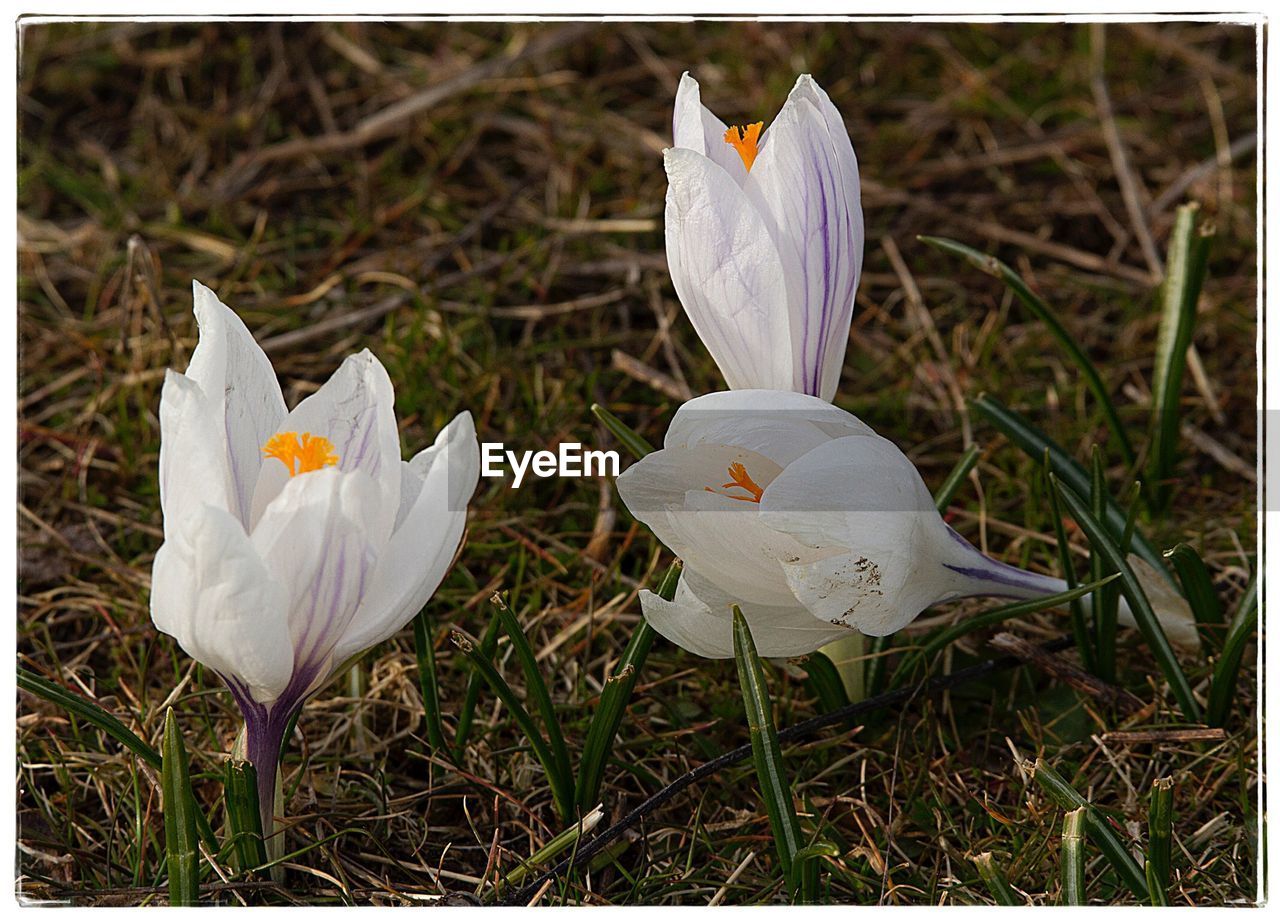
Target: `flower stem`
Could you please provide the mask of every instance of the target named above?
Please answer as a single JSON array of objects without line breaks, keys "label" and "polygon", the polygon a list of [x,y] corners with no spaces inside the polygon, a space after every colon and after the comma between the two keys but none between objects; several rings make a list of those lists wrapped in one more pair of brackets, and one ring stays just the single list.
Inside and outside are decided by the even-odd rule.
[{"label": "flower stem", "polygon": [[866,662],[864,658],[865,638],[861,632],[852,629],[848,635],[826,645],[819,651],[832,661],[839,675],[849,702],[858,702],[864,699],[866,695],[865,678]]},{"label": "flower stem", "polygon": [[284,733],[288,720],[283,718],[275,718],[269,714],[263,724],[255,720],[246,722],[247,755],[257,774],[259,808],[264,837],[268,839],[272,837],[276,803],[280,756]]}]

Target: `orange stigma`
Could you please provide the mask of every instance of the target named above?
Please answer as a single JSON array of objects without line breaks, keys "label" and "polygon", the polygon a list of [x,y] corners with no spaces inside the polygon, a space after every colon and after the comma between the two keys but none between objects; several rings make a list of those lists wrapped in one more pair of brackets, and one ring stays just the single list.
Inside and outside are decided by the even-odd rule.
[{"label": "orange stigma", "polygon": [[729,495],[709,486],[704,487],[705,491],[724,494],[731,499],[756,503],[760,503],[764,489],[751,478],[742,462],[734,462],[727,468],[731,481],[720,486],[721,489],[739,488],[747,491],[750,495]]},{"label": "orange stigma", "polygon": [[758,153],[758,146],[764,122],[758,122],[744,127],[732,126],[727,129],[724,135],[724,141],[735,149],[741,158],[747,171],[750,171]]},{"label": "orange stigma", "polygon": [[281,461],[289,471],[290,477],[336,465],[338,461],[338,456],[332,443],[325,437],[304,432],[300,435],[295,432],[281,432],[272,436],[262,448],[263,456]]}]

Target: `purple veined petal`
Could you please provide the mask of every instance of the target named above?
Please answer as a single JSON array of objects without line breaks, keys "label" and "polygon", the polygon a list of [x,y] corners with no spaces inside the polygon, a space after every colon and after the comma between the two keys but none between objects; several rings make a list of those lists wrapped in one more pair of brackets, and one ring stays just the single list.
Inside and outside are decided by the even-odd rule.
[{"label": "purple veined petal", "polygon": [[767,229],[731,177],[711,160],[690,150],[670,148],[663,155],[669,182],[665,211],[667,260],[675,289],[688,317],[731,388],[791,389],[793,350],[785,346],[791,333],[782,263]]},{"label": "purple veined petal", "polygon": [[286,414],[286,408],[276,375],[268,359],[241,319],[208,288],[193,280],[194,311],[199,329],[199,342],[191,358],[186,376],[198,384],[223,424],[223,446],[234,491],[233,511],[247,528],[249,519],[253,492],[262,463],[261,445],[270,437]]},{"label": "purple veined petal", "polygon": [[673,122],[674,147],[688,149],[706,156],[726,171],[736,184],[741,186],[746,179],[747,171],[739,154],[724,139],[728,126],[701,103],[699,83],[686,72],[682,75],[675,99]]},{"label": "purple veined petal", "polygon": [[434,445],[403,466],[412,498],[371,575],[371,586],[334,651],[335,664],[385,640],[404,627],[428,601],[446,574],[462,540],[467,514],[466,504],[479,481],[479,450],[470,413],[462,412],[439,434]]},{"label": "purple veined petal", "polygon": [[[344,472],[364,472],[378,485],[376,524],[372,530],[376,542],[384,542],[390,537],[399,505],[401,453],[394,413],[394,396],[391,382],[382,364],[367,349],[345,359],[328,381],[315,393],[305,399],[279,423],[277,431],[323,436],[331,442],[338,457],[337,469]],[[250,522],[251,529],[255,529],[265,510],[290,480],[289,472],[281,461],[271,460],[263,464],[254,493]]]},{"label": "purple veined petal", "polygon": [[[860,192],[860,176],[856,154],[843,119],[827,94],[809,74],[802,74],[797,80],[788,101],[804,99],[812,103],[822,117],[834,157],[838,175],[837,185],[844,195],[847,212],[851,217],[853,275],[852,289],[855,293],[860,280],[865,248],[865,231]],[[830,334],[824,342],[824,352],[821,363],[820,393],[834,393],[839,383],[848,336],[848,327],[852,317],[853,299],[851,292],[849,303],[849,320],[833,324]]]},{"label": "purple veined petal", "polygon": [[789,388],[828,400],[833,398],[843,362],[862,260],[863,227],[855,161],[850,160],[847,133],[840,144],[834,142],[825,117],[810,97],[811,84],[800,84],[767,132],[768,144],[763,144],[743,188],[774,238],[784,271],[791,318],[794,378]]},{"label": "purple veined petal", "polygon": [[378,487],[371,477],[362,471],[346,472],[331,468],[297,476],[291,480],[267,508],[250,538],[265,566],[274,573],[286,592],[290,643],[293,651],[295,679],[304,672],[314,675],[301,692],[305,696],[331,675],[333,651],[369,588],[381,543],[372,532],[378,525]]}]

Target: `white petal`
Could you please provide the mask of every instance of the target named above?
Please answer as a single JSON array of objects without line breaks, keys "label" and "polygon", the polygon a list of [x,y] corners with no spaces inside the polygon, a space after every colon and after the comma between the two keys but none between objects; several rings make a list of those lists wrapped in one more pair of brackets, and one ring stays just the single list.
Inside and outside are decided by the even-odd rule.
[{"label": "white petal", "polygon": [[901,516],[867,513],[862,521],[869,527],[880,526],[873,532],[869,532],[850,553],[828,557],[813,563],[783,566],[788,585],[796,598],[815,618],[824,623],[848,625],[868,635],[878,636],[893,633],[910,623],[928,606],[955,596],[953,573],[915,550],[922,543],[918,529],[919,519],[903,521]]},{"label": "white petal", "polygon": [[307,676],[309,686],[318,686],[338,662],[331,659],[334,647],[342,637],[369,587],[380,544],[372,534],[379,517],[377,485],[364,471],[346,472],[331,468],[300,475],[290,480],[267,508],[252,535],[252,542],[263,562],[285,589],[288,602],[288,624],[296,671]]},{"label": "white petal", "polygon": [[161,435],[159,466],[159,483],[165,533],[169,538],[173,528],[206,504],[213,504],[239,516],[239,500],[230,477],[220,410],[206,396],[199,384],[183,375],[168,369],[162,389],[159,416]]},{"label": "white petal", "polygon": [[784,565],[784,574],[795,597],[823,622],[847,624],[871,635],[884,635],[902,628],[929,605],[956,596],[964,577],[944,567],[953,541],[916,469],[894,444],[879,437],[856,436],[834,440],[810,452],[786,468],[765,491],[760,505],[762,522],[789,535],[802,544],[835,553],[823,559]]},{"label": "white petal", "polygon": [[432,446],[416,454],[409,463],[411,470],[424,481],[436,464],[441,463],[448,478],[448,508],[452,511],[465,511],[468,503],[475,492],[479,476],[479,448],[473,420],[470,412],[463,410],[438,435]]},{"label": "white petal", "polygon": [[461,541],[466,521],[466,505],[478,482],[479,450],[470,413],[462,412],[440,434],[433,445],[405,465],[407,480],[416,480],[413,502],[380,558],[370,580],[370,588],[333,654],[337,664],[393,635],[414,617],[432,596],[446,574]]},{"label": "white petal", "polygon": [[699,84],[686,71],[682,76],[676,95],[673,119],[673,132],[674,146],[687,149],[706,156],[726,171],[740,187],[747,177],[747,170],[736,149],[724,141],[727,125],[701,104]]},{"label": "white petal", "polygon": [[737,604],[747,620],[758,654],[764,657],[789,657],[807,654],[847,634],[849,629],[818,623],[804,608],[794,604],[787,606],[768,606],[746,602],[728,595],[686,566],[671,603],[646,590],[640,593],[643,614],[653,628],[671,641],[695,654],[710,658],[730,658],[734,656],[732,629],[732,605]]},{"label": "white petal", "polygon": [[790,389],[792,380],[792,357],[789,345],[790,323],[787,316],[787,293],[778,252],[765,226],[730,175],[706,157],[682,148],[670,148],[663,155],[669,182],[665,211],[667,256],[673,283],[685,311],[731,388]]},{"label": "white petal", "polygon": [[240,522],[224,509],[206,505],[187,515],[160,548],[152,570],[151,615],[157,629],[174,637],[190,656],[216,672],[245,684],[257,702],[269,702],[283,692],[292,675],[293,658],[286,615],[285,590],[274,580],[254,550]]},{"label": "white petal", "polygon": [[860,274],[864,234],[856,165],[844,125],[829,125],[828,118],[819,108],[826,96],[814,84],[802,78],[767,133],[743,189],[771,233],[783,268],[791,314],[794,378],[790,388],[829,400],[834,396],[847,346],[855,293]]},{"label": "white petal", "polygon": [[765,526],[749,503],[736,503],[749,508],[744,511],[668,510],[664,528],[673,535],[669,547],[689,565],[726,593],[749,598],[754,602],[767,605],[786,605],[793,602],[793,596],[787,584],[782,567],[784,561],[807,561],[823,554],[812,552],[788,535]]},{"label": "white petal", "polygon": [[779,468],[764,456],[717,444],[697,447],[666,449],[651,453],[624,472],[617,480],[620,497],[634,516],[646,524],[670,550],[725,591],[764,604],[793,603],[780,568],[781,561],[811,560],[821,556],[786,535],[761,525],[757,504],[732,497],[747,494],[743,488],[724,489],[730,464],[743,463],[752,479],[762,486],[775,476]]},{"label": "white petal", "polygon": [[286,411],[278,381],[270,362],[240,318],[217,298],[214,291],[193,280],[194,311],[199,329],[199,342],[192,356],[187,372],[189,378],[199,384],[224,427],[222,434],[229,472],[235,489],[235,513],[247,526],[254,487],[262,461],[261,447],[276,430]]},{"label": "white petal", "polygon": [[[376,525],[371,530],[377,544],[390,537],[399,503],[401,453],[394,412],[394,396],[391,382],[383,366],[367,349],[347,358],[319,390],[302,401],[277,427],[280,432],[308,433],[325,437],[333,444],[338,457],[337,469],[346,472],[362,471],[378,484]],[[253,497],[251,528],[255,528],[264,511],[290,478],[284,464],[272,459],[263,465]]]},{"label": "white petal", "polygon": [[879,436],[853,436],[828,441],[789,464],[765,490],[759,507],[766,522],[812,545],[842,540],[846,532],[858,534],[872,529],[859,521],[866,515],[875,515],[875,521],[898,513],[905,518],[921,518],[921,525],[937,531],[938,546],[949,546],[949,536],[929,492],[913,463],[891,442]]},{"label": "white petal", "polygon": [[666,447],[724,444],[743,448],[763,455],[784,467],[814,448],[832,439],[854,435],[874,435],[873,430],[852,415],[819,398],[792,392],[768,390],[734,390],[707,394],[689,401],[678,409],[667,432],[664,443]]}]

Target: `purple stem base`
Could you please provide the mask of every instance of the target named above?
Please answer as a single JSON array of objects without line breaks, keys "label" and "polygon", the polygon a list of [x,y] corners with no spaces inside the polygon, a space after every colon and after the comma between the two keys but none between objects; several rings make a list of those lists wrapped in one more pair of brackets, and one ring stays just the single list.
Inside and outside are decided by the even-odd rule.
[{"label": "purple stem base", "polygon": [[286,732],[289,725],[313,689],[316,673],[309,669],[295,674],[281,696],[267,704],[256,702],[247,687],[233,678],[223,677],[245,719],[247,757],[254,767],[257,778],[260,817],[264,835],[269,836],[273,831],[276,779]]}]

